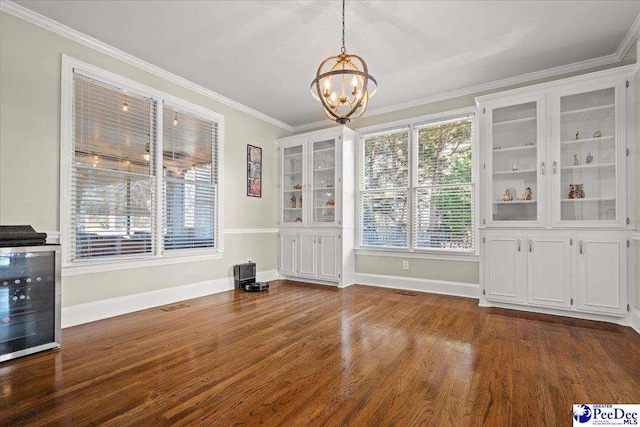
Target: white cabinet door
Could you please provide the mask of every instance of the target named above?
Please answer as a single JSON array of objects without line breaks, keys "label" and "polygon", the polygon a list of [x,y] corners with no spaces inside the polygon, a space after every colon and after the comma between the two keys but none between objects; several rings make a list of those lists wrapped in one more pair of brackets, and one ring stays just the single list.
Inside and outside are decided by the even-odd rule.
[{"label": "white cabinet door", "polygon": [[608,80],[592,84],[572,86],[552,94],[550,98],[552,131],[550,140],[553,183],[552,200],[554,226],[624,227],[626,219],[626,159],[625,98],[626,94],[625,79],[621,79],[616,82]]},{"label": "white cabinet door", "polygon": [[527,265],[528,273],[527,277],[528,303],[541,306],[567,308],[571,307],[571,236],[559,234],[529,235],[527,242],[528,260]]},{"label": "white cabinet door", "polygon": [[528,95],[501,100],[483,106],[481,144],[484,148],[484,167],[483,171],[485,208],[483,218],[487,225],[495,227],[529,227],[544,226],[546,218],[546,167],[545,163],[546,149],[546,104],[544,95]]},{"label": "white cabinet door", "polygon": [[316,261],[317,257],[316,246],[316,233],[308,232],[299,232],[298,271],[298,276],[314,278],[316,277]]},{"label": "white cabinet door", "polygon": [[337,190],[338,186],[337,171],[337,143],[334,137],[329,138],[325,135],[324,137],[320,136],[315,140],[310,140],[309,144],[307,148],[310,154],[310,181],[309,190],[307,196],[309,204],[305,205],[311,207],[310,218],[311,224],[315,226],[331,226],[335,227],[337,223]]},{"label": "white cabinet door", "polygon": [[296,260],[297,256],[296,245],[296,234],[293,232],[281,231],[279,240],[280,258],[280,272],[284,275],[296,275]]},{"label": "white cabinet door", "polygon": [[304,226],[307,222],[304,213],[303,207],[305,203],[303,199],[307,195],[305,191],[308,186],[306,180],[306,172],[308,166],[306,160],[306,140],[305,138],[288,143],[281,147],[281,167],[280,200],[281,212],[280,223],[289,226]]},{"label": "white cabinet door", "polygon": [[578,236],[577,267],[577,292],[576,296],[578,309],[599,313],[624,315],[626,311],[626,274],[627,270],[626,239],[618,237],[598,236],[582,234]]},{"label": "white cabinet door", "polygon": [[499,233],[486,235],[484,249],[485,271],[484,285],[486,293],[486,299],[491,300],[510,302],[523,302],[523,293],[524,277],[523,262],[524,258],[522,250],[522,234]]},{"label": "white cabinet door", "polygon": [[340,248],[340,235],[337,233],[320,233],[318,236],[318,277],[321,279],[335,281],[339,280],[340,270],[340,263],[339,254],[341,253]]}]

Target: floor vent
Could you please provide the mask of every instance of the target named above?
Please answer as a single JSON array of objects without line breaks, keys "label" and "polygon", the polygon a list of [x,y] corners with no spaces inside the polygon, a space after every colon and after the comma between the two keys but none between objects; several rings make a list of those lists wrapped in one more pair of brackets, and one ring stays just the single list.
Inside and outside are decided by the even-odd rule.
[{"label": "floor vent", "polygon": [[397,291],[394,293],[406,296],[416,296],[417,294],[418,293],[408,291],[404,291],[400,290],[401,291]]},{"label": "floor vent", "polygon": [[190,307],[190,305],[188,304],[183,303],[179,304],[173,305],[165,307],[159,309],[165,312],[169,312],[177,310],[184,308]]}]

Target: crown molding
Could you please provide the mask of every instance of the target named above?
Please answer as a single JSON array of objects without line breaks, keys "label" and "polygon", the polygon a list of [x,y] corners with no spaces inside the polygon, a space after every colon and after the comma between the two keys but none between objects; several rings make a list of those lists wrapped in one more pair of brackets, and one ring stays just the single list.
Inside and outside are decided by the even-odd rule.
[{"label": "crown molding", "polygon": [[[548,78],[614,64],[622,61],[633,44],[640,36],[640,14],[639,14],[616,50],[613,54],[534,72],[450,91],[444,92],[413,100],[384,107],[367,110],[364,116],[366,118],[450,99],[479,93],[531,82]],[[321,126],[327,122],[323,120],[295,126],[293,132],[301,132]],[[640,57],[636,63],[640,64]]]},{"label": "crown molding", "polygon": [[35,12],[11,1],[3,0],[0,3],[0,10],[10,14],[86,46],[150,73],[185,88],[212,99],[225,105],[291,132],[293,132],[293,127],[285,123],[197,84],[127,53],[114,47]]}]

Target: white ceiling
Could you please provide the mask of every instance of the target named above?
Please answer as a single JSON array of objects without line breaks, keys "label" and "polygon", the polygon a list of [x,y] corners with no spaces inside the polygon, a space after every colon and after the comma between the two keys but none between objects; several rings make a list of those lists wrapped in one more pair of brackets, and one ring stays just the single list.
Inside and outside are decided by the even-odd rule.
[{"label": "white ceiling", "polygon": [[[334,1],[30,1],[18,4],[288,124],[297,126],[324,118],[319,105],[310,95],[309,86],[319,64],[326,57],[340,52],[341,3]],[[350,1],[346,5],[347,51],[362,56],[379,83],[379,91],[370,104],[370,109],[383,108],[442,93],[615,53],[640,11],[640,1],[574,1],[486,2]]]}]

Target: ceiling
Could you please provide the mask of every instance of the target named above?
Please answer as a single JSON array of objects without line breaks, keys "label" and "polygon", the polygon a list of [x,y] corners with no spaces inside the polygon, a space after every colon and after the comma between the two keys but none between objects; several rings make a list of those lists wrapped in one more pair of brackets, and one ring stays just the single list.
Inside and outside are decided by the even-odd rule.
[{"label": "ceiling", "polygon": [[[292,126],[297,126],[324,119],[321,107],[310,95],[309,86],[320,63],[326,57],[340,52],[341,4],[335,1],[61,1],[20,1],[16,3]],[[545,1],[497,2],[346,1],[346,51],[362,56],[379,83],[378,93],[371,101],[369,109],[385,108],[450,91],[614,54],[640,11],[640,1]]]}]

